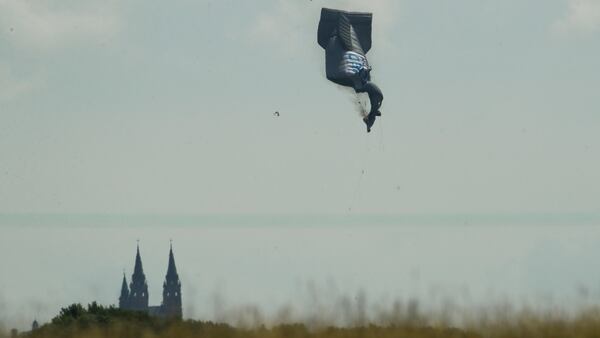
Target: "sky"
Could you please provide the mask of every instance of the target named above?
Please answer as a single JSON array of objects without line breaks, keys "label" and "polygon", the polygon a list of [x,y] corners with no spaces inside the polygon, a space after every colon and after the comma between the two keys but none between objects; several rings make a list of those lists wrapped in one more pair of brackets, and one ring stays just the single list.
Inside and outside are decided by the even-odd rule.
[{"label": "sky", "polygon": [[[0,14],[0,213],[334,213],[457,213],[598,212],[600,157],[598,79],[595,72],[600,61],[600,11],[598,1],[399,1],[183,1],[162,4],[133,1],[2,1]],[[374,47],[368,56],[373,66],[373,79],[384,91],[383,117],[371,134],[367,134],[355,106],[356,95],[324,79],[324,51],[315,43],[319,12],[322,6],[374,12]]]},{"label": "sky", "polygon": [[[111,264],[98,271],[117,284],[137,238],[148,241],[154,284],[162,278],[160,247],[170,236],[172,221],[181,242],[214,230],[208,238],[222,241],[229,223],[259,229],[250,236],[242,230],[231,233],[231,257],[244,253],[234,248],[247,237],[258,247],[270,228],[292,247],[295,234],[333,241],[332,229],[350,223],[360,236],[376,236],[364,249],[377,251],[386,234],[403,243],[402,231],[415,230],[424,265],[441,255],[427,240],[432,224],[454,224],[437,235],[445,236],[474,225],[472,237],[452,242],[462,248],[495,240],[496,233],[522,225],[537,227],[517,234],[525,240],[510,260],[501,249],[491,261],[517,260],[518,271],[526,271],[530,260],[560,259],[572,231],[575,241],[597,239],[600,220],[600,153],[598,89],[600,85],[600,0],[419,1],[415,0],[327,1],[312,0],[218,1],[20,1],[0,0],[0,225],[2,233],[1,271],[44,267],[36,257],[48,251],[62,257],[83,248],[93,232],[106,241],[126,232],[111,262],[104,261],[103,244],[94,242],[93,264]],[[323,51],[315,41],[321,7],[370,11],[374,13],[373,47],[368,55],[374,80],[384,92],[383,115],[368,135],[356,109],[356,94],[325,80]],[[30,303],[28,279],[2,273],[0,285],[6,304]],[[566,290],[564,285],[593,284],[599,280],[584,264],[548,292]],[[536,278],[551,278],[553,271],[526,273],[505,289],[517,293],[533,292]],[[372,287],[378,295],[387,289],[369,280],[353,281],[342,272],[332,274],[346,292]],[[111,299],[104,282],[97,293],[78,291],[57,295],[46,308],[80,297]],[[565,264],[581,261],[597,252],[591,244],[581,246]],[[81,261],[76,279],[63,272],[52,275],[58,284],[91,275]],[[304,280],[327,280],[323,271],[300,270],[291,274]],[[443,273],[431,273],[422,284],[455,283]],[[335,255],[323,246],[318,252],[325,261],[335,262]],[[32,309],[24,308],[5,316],[10,323]],[[282,293],[290,280],[264,284]],[[181,244],[181,256],[197,254],[192,244]],[[363,253],[339,248],[351,262]],[[225,293],[241,295],[243,287],[238,285]],[[477,286],[483,289],[495,279],[490,276]],[[308,220],[324,227],[304,229]],[[392,274],[389,278],[400,283],[407,280]],[[508,235],[500,245],[514,245]],[[235,215],[254,215],[250,221]],[[91,287],[84,277],[81,288]],[[212,313],[203,307],[198,315]],[[218,279],[206,281],[212,287]]]}]

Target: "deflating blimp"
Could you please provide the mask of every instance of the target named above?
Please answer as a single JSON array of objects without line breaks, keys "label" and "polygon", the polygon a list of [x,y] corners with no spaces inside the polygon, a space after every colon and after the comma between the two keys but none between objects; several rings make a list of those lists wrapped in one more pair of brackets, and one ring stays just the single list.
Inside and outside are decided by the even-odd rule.
[{"label": "deflating blimp", "polygon": [[367,126],[367,130],[369,133],[377,116],[381,116],[380,109],[383,99],[382,91],[371,81],[370,73],[372,69],[369,64],[366,55],[371,48],[372,41],[371,37],[372,29],[372,14],[352,12],[323,8],[318,29],[318,44],[325,49],[326,59],[326,75],[329,80],[343,86],[352,87],[358,93],[368,93],[371,105],[370,113],[363,120]]}]

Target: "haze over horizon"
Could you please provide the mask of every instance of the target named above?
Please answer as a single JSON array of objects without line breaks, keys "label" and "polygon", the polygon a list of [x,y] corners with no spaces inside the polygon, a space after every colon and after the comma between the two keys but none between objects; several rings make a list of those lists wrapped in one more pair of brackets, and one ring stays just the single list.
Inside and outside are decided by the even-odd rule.
[{"label": "haze over horizon", "polygon": [[517,307],[528,304],[540,308],[563,307],[567,310],[600,302],[600,272],[595,268],[600,251],[600,228],[596,225],[563,226],[489,225],[369,225],[365,223],[320,225],[300,220],[287,226],[247,224],[235,218],[211,225],[101,225],[92,218],[77,220],[82,226],[8,225],[4,222],[0,244],[0,292],[0,323],[27,329],[34,317],[43,322],[55,315],[60,307],[74,302],[116,304],[123,270],[129,280],[132,273],[136,241],[140,239],[141,254],[149,286],[150,304],[160,304],[161,284],[166,274],[169,239],[173,239],[175,257],[182,284],[184,317],[205,320],[237,320],[239,315],[257,308],[270,320],[282,309],[291,308],[292,319],[304,319],[318,311],[333,318],[344,297],[355,307],[360,296],[367,302],[367,313],[371,315],[379,307],[391,307],[394,301],[408,302],[417,299],[424,311],[452,305],[466,311],[507,303]]}]

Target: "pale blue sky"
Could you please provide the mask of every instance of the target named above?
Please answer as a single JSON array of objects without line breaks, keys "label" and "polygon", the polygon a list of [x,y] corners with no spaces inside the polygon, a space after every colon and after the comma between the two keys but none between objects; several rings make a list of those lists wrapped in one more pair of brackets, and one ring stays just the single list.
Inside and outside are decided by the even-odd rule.
[{"label": "pale blue sky", "polygon": [[[0,212],[184,213],[243,212],[343,213],[348,212],[422,213],[549,212],[598,212],[600,155],[598,88],[600,84],[596,71],[600,63],[600,6],[596,0],[510,1],[280,1],[181,1],[176,3],[49,1],[0,1],[0,203]],[[315,41],[319,10],[323,6],[375,11],[374,48],[369,55],[374,68],[373,77],[386,94],[381,122],[368,136],[354,106],[354,95],[324,80],[323,53]]]},{"label": "pale blue sky", "polygon": [[[600,278],[588,264],[595,262],[600,216],[600,99],[600,0],[324,1],[276,0],[252,1],[20,1],[0,0],[0,215],[0,271],[19,271],[0,276],[0,313],[7,313],[0,321],[28,323],[31,310],[37,308],[46,320],[60,303],[96,298],[111,303],[123,268],[131,268],[134,239],[142,237],[154,296],[159,294],[169,236],[178,241],[178,256],[186,268],[185,291],[199,285],[186,314],[205,318],[214,312],[205,304],[224,279],[231,287],[222,292],[235,299],[266,305],[287,301],[297,282],[335,280],[341,292],[352,293],[363,287],[375,297],[415,294],[427,296],[426,290],[405,290],[413,269],[427,269],[418,285],[467,286],[479,295],[497,287],[499,294],[535,296],[541,281],[555,280],[557,267],[570,266],[571,272],[540,288],[542,293],[569,295],[580,283],[593,288]],[[324,54],[315,41],[319,12],[322,6],[374,12],[374,45],[369,55],[374,79],[385,93],[383,115],[371,134],[367,134],[355,106],[355,95],[328,82],[323,74]],[[217,227],[209,217],[208,228],[188,226],[204,214],[280,214],[278,221],[266,221],[275,228],[257,228],[265,219],[223,221],[243,228],[237,232]],[[250,280],[254,298],[245,299],[244,275],[235,261],[241,254],[248,269],[257,265],[266,277]],[[71,258],[83,248],[93,248],[94,254],[79,257],[73,269],[46,264],[38,257]],[[275,240],[288,250],[270,271],[263,259],[280,259],[260,250]],[[357,239],[338,242],[336,229],[350,223]],[[399,272],[368,260],[382,256],[398,258]],[[353,259],[370,266],[370,277],[353,277]],[[314,216],[315,224],[307,230],[301,215],[338,215],[334,222]],[[317,247],[307,253],[296,247],[296,236]],[[495,284],[507,265],[514,269],[508,283]],[[334,268],[314,267],[310,257],[318,257]],[[438,232],[427,226],[448,222],[455,226]],[[487,255],[470,254],[492,244],[498,247]],[[2,304],[23,304],[17,311],[5,312]],[[49,279],[47,288],[35,288],[40,277]],[[372,215],[396,215],[368,224]],[[465,258],[473,268],[457,275]],[[298,268],[290,268],[285,259],[302,261]],[[444,238],[450,238],[447,250],[437,250]],[[219,257],[217,247],[225,247],[229,255]],[[196,248],[195,240],[206,240],[207,247]],[[142,215],[164,215],[160,222]],[[523,229],[516,226],[530,223],[539,227]],[[195,260],[210,263],[206,268],[194,264]],[[293,223],[293,227],[277,228],[280,223]],[[239,238],[249,239],[246,250]],[[70,227],[55,227],[65,220]],[[99,270],[85,270],[90,263]],[[545,261],[563,262],[546,266]]]}]

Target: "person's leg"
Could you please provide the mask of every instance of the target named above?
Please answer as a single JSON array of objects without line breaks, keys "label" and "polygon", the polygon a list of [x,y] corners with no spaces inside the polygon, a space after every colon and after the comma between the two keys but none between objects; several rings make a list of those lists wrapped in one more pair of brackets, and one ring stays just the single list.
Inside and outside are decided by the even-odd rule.
[{"label": "person's leg", "polygon": [[370,114],[363,118],[363,120],[367,127],[367,132],[370,132],[373,125],[374,125],[376,118],[376,114]]},{"label": "person's leg", "polygon": [[367,131],[370,132],[371,128],[374,124],[377,116],[381,116],[381,112],[379,110],[382,104],[383,99],[383,95],[381,91],[375,84],[371,82],[367,82],[364,87],[364,91],[368,93],[371,104],[371,108],[370,112],[363,120],[367,126]]},{"label": "person's leg", "polygon": [[368,93],[371,104],[371,113],[379,114],[377,115],[380,116],[380,114],[379,110],[382,104],[383,99],[383,95],[380,89],[372,82],[368,82],[364,87],[364,90]]}]

